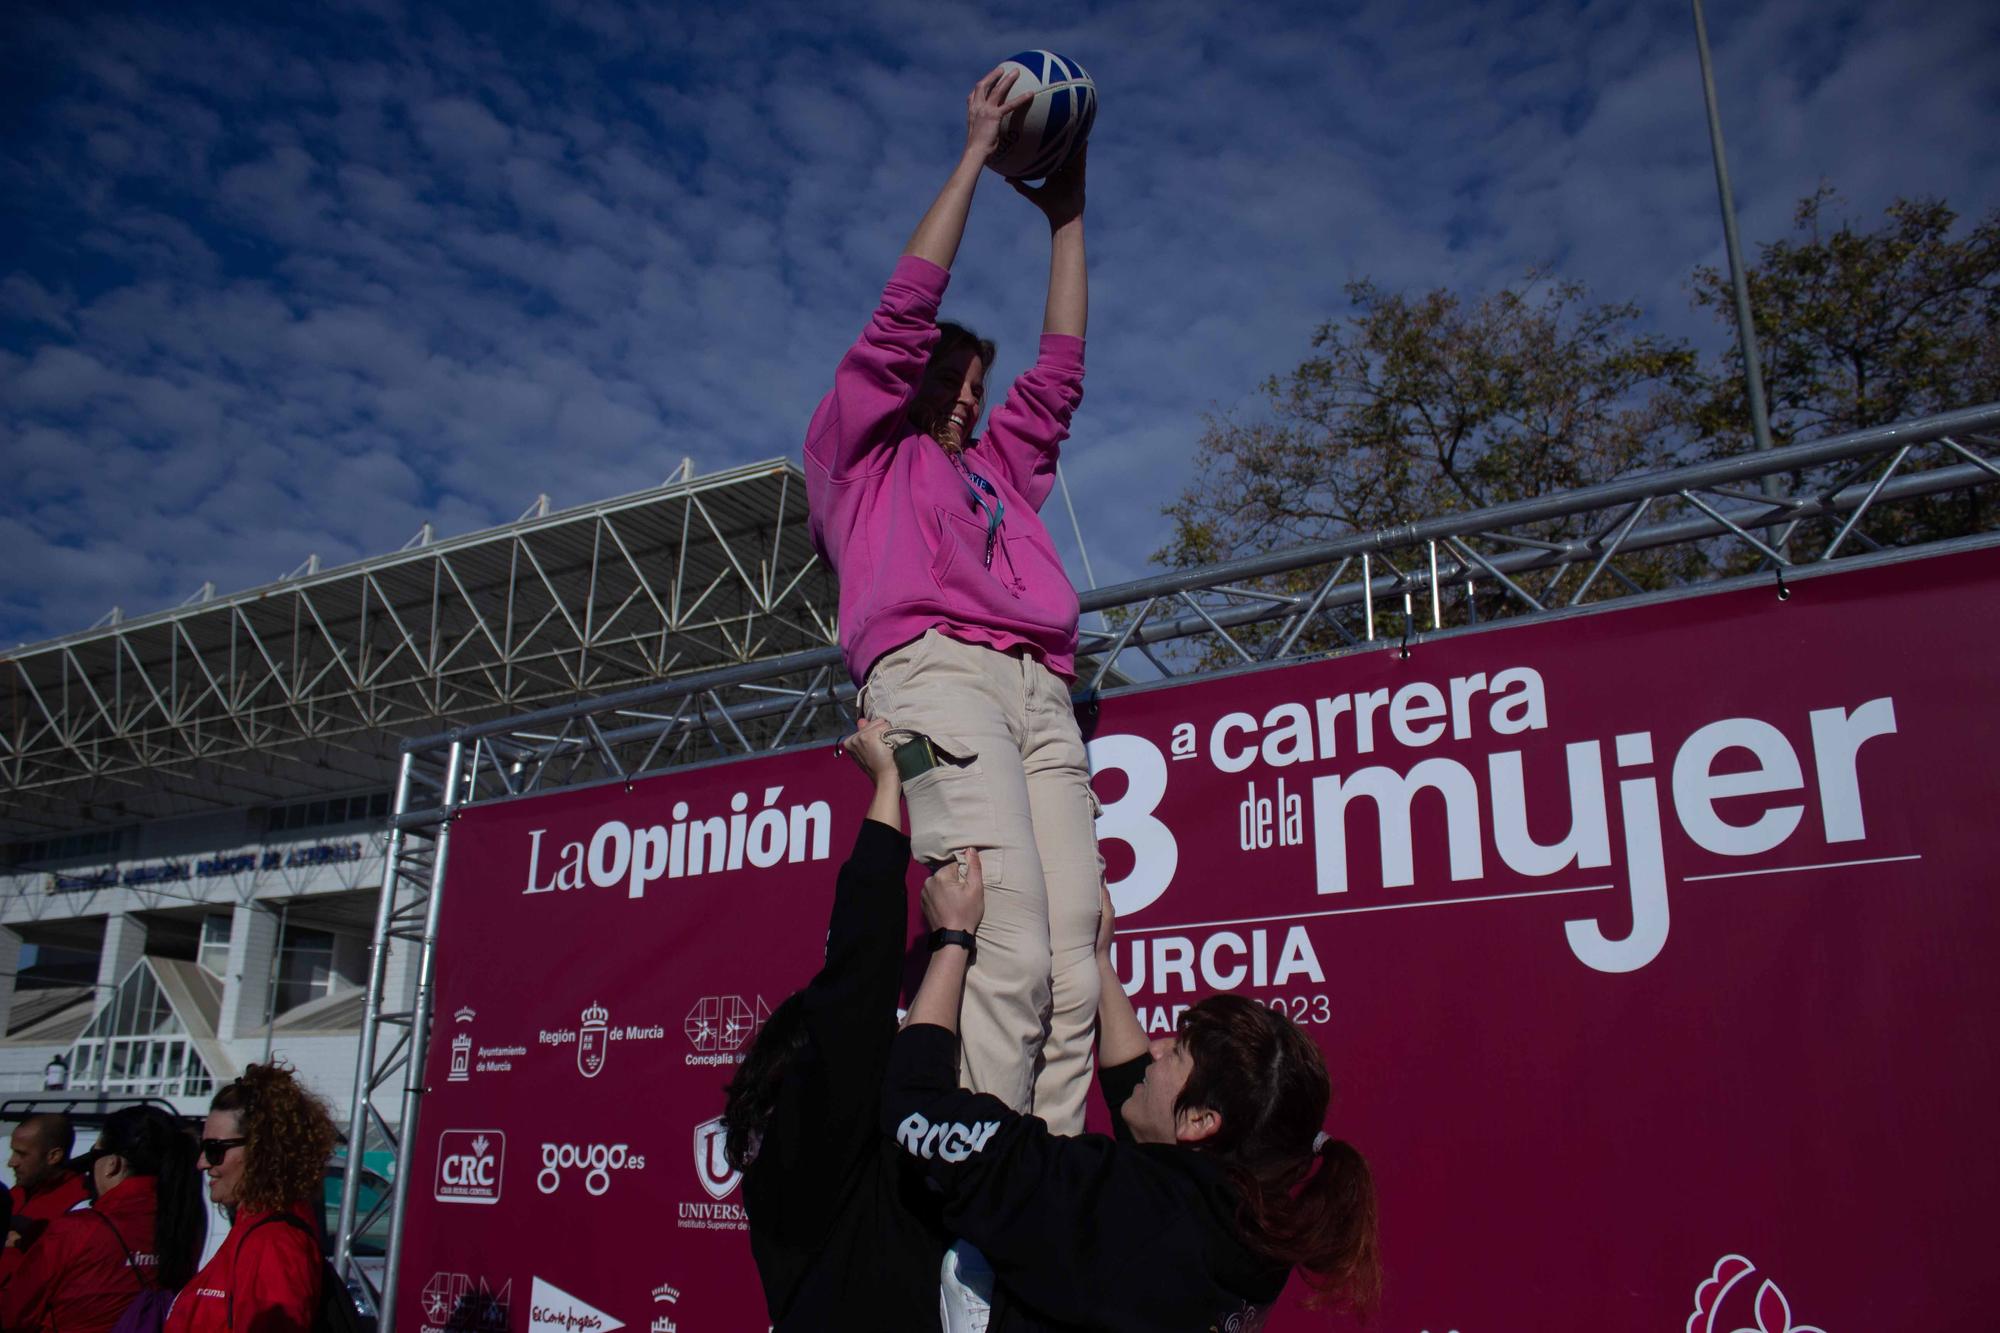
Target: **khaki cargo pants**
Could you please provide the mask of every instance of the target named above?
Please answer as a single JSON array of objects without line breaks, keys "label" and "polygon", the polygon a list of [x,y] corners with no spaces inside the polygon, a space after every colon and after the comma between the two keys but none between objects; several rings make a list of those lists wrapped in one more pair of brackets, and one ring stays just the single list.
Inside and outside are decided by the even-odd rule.
[{"label": "khaki cargo pants", "polygon": [[1094,957],[1102,863],[1097,851],[1087,758],[1065,683],[1036,661],[961,643],[933,631],[876,661],[861,692],[864,715],[928,735],[940,749],[956,757],[904,784],[915,857],[935,866],[965,847],[979,851],[985,882],[985,909],[960,1018],[963,1087],[998,1096],[1015,1110],[1041,1115],[1056,1134],[1082,1132],[1098,1000],[1098,976]]}]

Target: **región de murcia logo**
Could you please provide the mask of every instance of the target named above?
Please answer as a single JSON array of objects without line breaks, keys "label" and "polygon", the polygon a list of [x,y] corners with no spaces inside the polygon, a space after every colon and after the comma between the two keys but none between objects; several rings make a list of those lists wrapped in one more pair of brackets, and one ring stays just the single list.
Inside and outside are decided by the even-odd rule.
[{"label": "regi\u00f3n de murcia logo", "polygon": [[580,1071],[586,1078],[593,1078],[602,1071],[608,1054],[609,1041],[608,1036],[609,1012],[602,1005],[594,1003],[581,1012],[577,1056],[577,1064]]},{"label": "regi\u00f3n de murcia logo", "polygon": [[627,1024],[621,1027],[612,1025],[610,1010],[600,1002],[594,1002],[581,1011],[578,1028],[541,1029],[537,1035],[538,1044],[551,1047],[575,1042],[577,1068],[585,1078],[595,1078],[606,1066],[611,1044],[623,1041],[653,1041],[663,1039],[668,1031],[663,1024]]}]

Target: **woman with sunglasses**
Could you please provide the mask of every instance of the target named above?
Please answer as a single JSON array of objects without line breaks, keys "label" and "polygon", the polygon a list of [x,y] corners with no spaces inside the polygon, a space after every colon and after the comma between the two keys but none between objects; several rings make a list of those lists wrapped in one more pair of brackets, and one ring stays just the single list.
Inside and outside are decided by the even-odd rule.
[{"label": "woman with sunglasses", "polygon": [[209,1198],[231,1212],[234,1223],[219,1249],[175,1303],[163,1333],[288,1333],[310,1329],[320,1304],[323,1261],[314,1209],[337,1134],[327,1107],[283,1066],[251,1063],[242,1076],[216,1093],[202,1131],[201,1160],[209,1178]]},{"label": "woman with sunglasses", "polygon": [[1042,1116],[1063,1133],[1081,1130],[1098,983],[1093,954],[1100,870],[1085,748],[1071,708],[1079,601],[1038,511],[1055,485],[1057,455],[1082,392],[1087,286],[1083,231],[1085,164],[1080,152],[1037,188],[1010,181],[1047,219],[1052,252],[1045,318],[1037,363],[1017,379],[983,434],[977,434],[994,345],[936,317],[976,190],[1007,115],[1028,100],[1009,96],[1015,75],[995,69],[970,92],[964,153],[912,236],[867,327],[843,359],[811,422],[804,450],[813,539],[840,579],[840,643],[868,716],[886,719],[909,754],[903,776],[915,855],[935,868],[969,846],[982,855],[990,901],[964,1003],[962,1068],[966,1086]]},{"label": "woman with sunglasses", "polygon": [[75,1161],[94,1198],[90,1205],[56,1218],[0,1290],[0,1327],[11,1333],[109,1333],[135,1298],[165,1302],[193,1276],[206,1232],[207,1215],[197,1191],[196,1144],[181,1122],[160,1109],[142,1106],[119,1110],[106,1119],[93,1150]]}]

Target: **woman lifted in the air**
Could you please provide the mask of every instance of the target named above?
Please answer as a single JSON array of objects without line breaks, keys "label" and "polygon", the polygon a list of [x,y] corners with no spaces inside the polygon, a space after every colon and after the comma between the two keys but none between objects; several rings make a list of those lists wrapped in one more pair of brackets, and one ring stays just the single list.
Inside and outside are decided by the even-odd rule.
[{"label": "woman lifted in the air", "polygon": [[867,715],[887,720],[902,744],[916,746],[904,783],[915,856],[936,867],[967,847],[981,854],[988,900],[961,1015],[963,1083],[1070,1134],[1081,1130],[1099,991],[1093,952],[1100,880],[1086,752],[1070,705],[1079,601],[1038,512],[1053,488],[1058,451],[1081,395],[1087,288],[1083,232],[1085,177],[1081,152],[1038,188],[1012,183],[1046,218],[1052,240],[1047,305],[1038,356],[979,432],[994,344],[936,317],[975,191],[1007,114],[1027,98],[1009,99],[1015,74],[995,69],[970,92],[964,153],[908,243],[863,334],[845,356],[811,423],[804,450],[814,540],[840,579],[840,641]]}]

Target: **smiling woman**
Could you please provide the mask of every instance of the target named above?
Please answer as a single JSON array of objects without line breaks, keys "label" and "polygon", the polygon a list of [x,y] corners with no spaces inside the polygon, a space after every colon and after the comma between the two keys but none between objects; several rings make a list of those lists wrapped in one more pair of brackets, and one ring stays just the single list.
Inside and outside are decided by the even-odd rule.
[{"label": "smiling woman", "polygon": [[209,1178],[209,1197],[232,1212],[233,1224],[221,1247],[174,1304],[164,1333],[226,1333],[233,1328],[309,1330],[319,1310],[326,1272],[312,1218],[327,1160],[338,1136],[326,1107],[283,1066],[251,1063],[242,1076],[216,1093],[202,1131],[200,1161]]},{"label": "smiling woman", "polygon": [[895,744],[921,743],[924,762],[904,773],[914,855],[935,866],[968,846],[983,854],[992,896],[968,990],[962,1051],[965,1083],[1069,1132],[1081,1128],[1098,979],[1090,961],[1099,873],[1086,754],[1069,699],[1077,639],[1078,599],[1038,511],[1053,490],[1058,452],[1081,394],[1088,289],[1083,236],[1085,166],[1080,152],[1038,188],[1009,182],[1043,214],[1051,232],[1048,295],[1039,353],[979,434],[995,347],[964,328],[936,318],[973,198],[1007,117],[1028,99],[1009,97],[1018,69],[993,69],[969,93],[964,153],[916,229],[866,329],[842,361],[812,420],[804,447],[814,543],[839,575],[841,646],[870,716],[887,719]]}]

